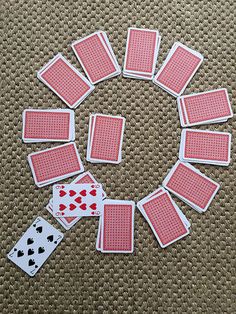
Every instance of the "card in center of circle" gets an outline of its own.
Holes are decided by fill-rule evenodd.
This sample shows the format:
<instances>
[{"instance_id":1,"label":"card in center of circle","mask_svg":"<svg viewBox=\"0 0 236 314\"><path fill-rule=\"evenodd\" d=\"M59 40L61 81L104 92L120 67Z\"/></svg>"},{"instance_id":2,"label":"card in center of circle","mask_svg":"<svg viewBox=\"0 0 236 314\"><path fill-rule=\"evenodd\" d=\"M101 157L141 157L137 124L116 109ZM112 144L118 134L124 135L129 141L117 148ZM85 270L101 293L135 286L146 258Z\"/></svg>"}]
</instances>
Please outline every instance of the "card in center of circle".
<instances>
[{"instance_id":1,"label":"card in center of circle","mask_svg":"<svg viewBox=\"0 0 236 314\"><path fill-rule=\"evenodd\" d=\"M103 192L101 184L62 184L60 185L58 184L53 186L53 217L66 217L89 216L101 216L103 209Z\"/></svg>"}]
</instances>

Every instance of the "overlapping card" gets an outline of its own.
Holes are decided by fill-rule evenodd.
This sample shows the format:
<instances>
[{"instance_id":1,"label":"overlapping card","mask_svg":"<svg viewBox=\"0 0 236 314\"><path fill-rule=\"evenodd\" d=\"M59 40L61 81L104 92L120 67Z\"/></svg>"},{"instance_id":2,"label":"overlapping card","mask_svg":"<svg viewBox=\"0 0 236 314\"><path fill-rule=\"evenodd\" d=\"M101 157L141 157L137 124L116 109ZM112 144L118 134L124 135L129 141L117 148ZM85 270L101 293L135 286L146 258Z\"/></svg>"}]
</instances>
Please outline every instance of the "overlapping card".
<instances>
[{"instance_id":1,"label":"overlapping card","mask_svg":"<svg viewBox=\"0 0 236 314\"><path fill-rule=\"evenodd\" d=\"M109 199L103 201L103 214L100 218L99 222L99 226L96 245L96 249L104 253L132 253L134 246L134 216L135 204L133 201L117 200L107 200Z\"/></svg>"},{"instance_id":2,"label":"overlapping card","mask_svg":"<svg viewBox=\"0 0 236 314\"><path fill-rule=\"evenodd\" d=\"M74 216L72 217L55 217L55 219L65 228L63 229L69 230L79 221L81 217L79 215L78 217ZM97 184L98 183L91 173L88 171L79 175L77 178L70 183L75 184L86 184L91 183L89 184L95 183ZM51 198L46 208L53 216L53 198ZM102 192L102 198L104 199L106 198L106 194L104 190Z\"/></svg>"},{"instance_id":3,"label":"overlapping card","mask_svg":"<svg viewBox=\"0 0 236 314\"><path fill-rule=\"evenodd\" d=\"M124 77L136 78L148 80L152 80L153 78L157 60L160 44L161 38L158 31L154 30L134 28L129 28L128 32L125 57L124 61L123 74Z\"/></svg>"},{"instance_id":4,"label":"overlapping card","mask_svg":"<svg viewBox=\"0 0 236 314\"><path fill-rule=\"evenodd\" d=\"M230 133L203 130L183 129L181 135L180 149L179 154L179 158L181 161L188 162L200 163L217 165L228 166L230 162L231 135Z\"/></svg>"},{"instance_id":5,"label":"overlapping card","mask_svg":"<svg viewBox=\"0 0 236 314\"><path fill-rule=\"evenodd\" d=\"M60 109L49 109L45 110L35 109L26 109L23 113L23 125L22 138L25 143L46 142L65 142L74 141L75 137L74 111L67 109L64 110Z\"/></svg>"},{"instance_id":6,"label":"overlapping card","mask_svg":"<svg viewBox=\"0 0 236 314\"><path fill-rule=\"evenodd\" d=\"M198 69L201 64L203 60L203 56L198 52L191 49L179 42L176 42L172 47L168 54L166 59L159 71L157 73L153 80L154 84L155 84L162 88L169 93L176 97L181 95Z\"/></svg>"},{"instance_id":7,"label":"overlapping card","mask_svg":"<svg viewBox=\"0 0 236 314\"><path fill-rule=\"evenodd\" d=\"M125 118L120 116L116 116L97 114L90 115L89 130L87 150L87 155L86 159L92 163L112 163L117 164L122 161L122 146L123 138L125 123Z\"/></svg>"},{"instance_id":8,"label":"overlapping card","mask_svg":"<svg viewBox=\"0 0 236 314\"><path fill-rule=\"evenodd\" d=\"M45 84L66 103L69 107L74 109L94 90L94 86L73 66L60 54L57 54L54 58L47 63L37 74L37 77Z\"/></svg>"},{"instance_id":9,"label":"overlapping card","mask_svg":"<svg viewBox=\"0 0 236 314\"><path fill-rule=\"evenodd\" d=\"M92 84L95 84L109 78L119 75L121 71L107 36L105 32L101 31L98 31L73 43L72 46L74 52L76 56L83 68L87 76Z\"/></svg>"},{"instance_id":10,"label":"overlapping card","mask_svg":"<svg viewBox=\"0 0 236 314\"><path fill-rule=\"evenodd\" d=\"M189 234L190 223L174 201L173 200L168 192L163 188L159 188L137 203L137 206L144 217L147 221L153 232L161 247L164 248L182 238Z\"/></svg>"},{"instance_id":11,"label":"overlapping card","mask_svg":"<svg viewBox=\"0 0 236 314\"><path fill-rule=\"evenodd\" d=\"M217 192L219 188L219 184L214 181L203 174L197 169L188 163L184 163L180 161L177 161L173 168L172 168L163 182L163 187L170 191L182 200L191 207L200 213L202 213L206 211Z\"/></svg>"},{"instance_id":12,"label":"overlapping card","mask_svg":"<svg viewBox=\"0 0 236 314\"><path fill-rule=\"evenodd\" d=\"M9 259L24 271L31 277L35 275L51 254L60 243L63 238L63 234L56 229L45 220L41 217L37 217L30 227L27 230L7 255Z\"/></svg>"},{"instance_id":13,"label":"overlapping card","mask_svg":"<svg viewBox=\"0 0 236 314\"><path fill-rule=\"evenodd\" d=\"M41 187L47 185L80 173L84 171L84 167L83 166L77 149L75 143L70 143L44 150L38 152L32 153L28 156L28 160L33 176L36 186Z\"/></svg>"},{"instance_id":14,"label":"overlapping card","mask_svg":"<svg viewBox=\"0 0 236 314\"><path fill-rule=\"evenodd\" d=\"M198 125L214 123L220 123L226 121L233 116L232 108L231 107L227 90L223 88L200 93L196 93L182 96L177 99L179 113L181 125L183 127Z\"/></svg>"},{"instance_id":15,"label":"overlapping card","mask_svg":"<svg viewBox=\"0 0 236 314\"><path fill-rule=\"evenodd\" d=\"M69 184L53 185L53 204L52 208L54 217L71 217L94 216L98 216L102 215L103 209L103 192L101 184L96 184Z\"/></svg>"}]
</instances>

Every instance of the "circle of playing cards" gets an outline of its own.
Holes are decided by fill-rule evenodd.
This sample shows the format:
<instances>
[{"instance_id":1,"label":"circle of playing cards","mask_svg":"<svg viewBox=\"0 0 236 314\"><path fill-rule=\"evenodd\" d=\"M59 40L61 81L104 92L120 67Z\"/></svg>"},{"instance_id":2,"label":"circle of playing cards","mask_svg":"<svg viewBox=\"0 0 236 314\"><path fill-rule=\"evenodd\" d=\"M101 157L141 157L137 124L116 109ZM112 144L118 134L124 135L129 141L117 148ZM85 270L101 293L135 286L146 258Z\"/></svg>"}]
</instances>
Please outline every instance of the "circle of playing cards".
<instances>
[{"instance_id":1,"label":"circle of playing cards","mask_svg":"<svg viewBox=\"0 0 236 314\"><path fill-rule=\"evenodd\" d=\"M65 230L69 230L83 217L99 216L99 225L96 244L96 249L103 253L132 253L134 248L134 217L135 203L131 200L117 200L107 199L105 191L89 171L85 172L79 153L75 144L75 122L74 109L93 92L97 83L121 74L121 70L106 33L100 30L71 44L72 48L87 77L83 75L59 53L37 72L37 77L64 101L69 109L54 109L42 110L28 109L23 112L23 125L22 138L25 143L46 142L60 142L67 143L52 148L31 153L28 160L35 183L39 188L76 175L77 176L70 184L58 183L53 185L53 195L46 208L62 226ZM162 65L156 73L156 66L161 39L158 30L129 28L123 70L124 77L151 81L175 97L178 109L182 131L178 161L168 173L159 188L138 202L137 206L152 230L160 246L164 248L189 234L190 230L190 223L172 198L170 192L200 213L206 212L220 185L196 169L191 163L199 163L223 166L228 166L230 161L231 133L185 128L194 126L227 121L233 115L227 91L225 88L187 95L182 95L189 82L203 61L203 55L179 42L175 42ZM33 277L64 237L63 234L41 217L37 217L32 224L8 254L8 258L28 274ZM125 126L125 117L91 113L88 127L87 160L92 163L106 163L119 164L122 160L122 145Z\"/></svg>"}]
</instances>

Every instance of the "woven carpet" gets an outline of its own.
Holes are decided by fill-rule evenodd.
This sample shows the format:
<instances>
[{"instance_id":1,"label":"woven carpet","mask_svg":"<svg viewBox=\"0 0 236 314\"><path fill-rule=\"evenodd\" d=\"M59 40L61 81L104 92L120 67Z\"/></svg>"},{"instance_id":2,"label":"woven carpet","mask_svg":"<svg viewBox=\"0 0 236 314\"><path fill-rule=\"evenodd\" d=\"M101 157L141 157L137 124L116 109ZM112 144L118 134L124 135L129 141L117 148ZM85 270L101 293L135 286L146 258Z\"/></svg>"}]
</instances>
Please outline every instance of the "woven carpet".
<instances>
[{"instance_id":1,"label":"woven carpet","mask_svg":"<svg viewBox=\"0 0 236 314\"><path fill-rule=\"evenodd\" d=\"M100 29L106 31L121 65L124 58L127 28L132 26L158 29L162 36L158 67L163 61L173 43L178 40L204 55L204 62L184 93L186 94L227 86L233 107L236 94L235 73L235 16L236 2L232 0L205 1L191 0L160 1L142 0L115 1L31 0L1 0L1 82L1 208L0 313L9 313L186 313L236 313L235 241L236 235L236 224L235 143L232 149L232 161L229 167L195 165L204 173L221 184L221 188L207 212L201 215L180 201L174 198L192 224L190 235L165 249L160 248L151 230L139 212L135 212L135 254L101 254L94 249L98 223L97 219L82 219L69 231L65 232L65 239L34 278L30 278L7 259L6 255L21 235L39 214L63 232L61 227L45 209L53 187L36 188L27 161L27 155L32 152L58 145L54 144L23 144L21 140L22 113L25 108L67 108L64 103L36 78L36 71L58 52L62 53L80 70L80 66L71 49L71 42ZM181 129L175 99L150 82L119 77L97 84L95 90L76 110L76 143L85 166L104 186L109 198L126 199L137 201L159 186L178 157ZM85 159L89 115L93 112L124 115L126 122L122 164L117 165L97 165L87 163ZM236 122L234 117L227 123L200 127L206 129L233 132L233 141L236 136Z\"/></svg>"}]
</instances>

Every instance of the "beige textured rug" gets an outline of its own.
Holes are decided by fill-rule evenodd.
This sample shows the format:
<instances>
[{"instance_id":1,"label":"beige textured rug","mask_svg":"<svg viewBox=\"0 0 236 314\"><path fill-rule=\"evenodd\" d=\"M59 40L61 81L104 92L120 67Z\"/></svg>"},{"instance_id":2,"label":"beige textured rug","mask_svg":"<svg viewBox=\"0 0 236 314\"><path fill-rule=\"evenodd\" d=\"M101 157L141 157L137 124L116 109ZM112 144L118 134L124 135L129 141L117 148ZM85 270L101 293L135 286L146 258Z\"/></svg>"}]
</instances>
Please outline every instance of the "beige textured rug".
<instances>
[{"instance_id":1,"label":"beige textured rug","mask_svg":"<svg viewBox=\"0 0 236 314\"><path fill-rule=\"evenodd\" d=\"M174 41L178 40L202 53L206 59L186 90L185 94L227 86L234 109L236 92L235 75L235 17L236 2L232 0L204 1L191 0L159 1L142 0L130 1L92 1L0 0L2 21L1 66L2 87L1 92L1 208L0 313L7 313L151 313L236 313L235 243L236 227L235 143L232 152L233 161L228 168L213 166L197 166L201 171L221 184L221 188L207 212L203 216L174 198L192 224L192 232L189 236L164 250L160 248L151 230L137 210L135 216L135 253L131 255L114 254L106 255L95 252L95 241L98 224L97 219L82 219L72 230L65 233L65 239L34 278L30 278L6 259L6 254L37 215L41 215L55 226L62 229L44 208L51 194L51 186L39 189L34 184L26 158L30 152L50 147L55 144L22 144L21 139L21 113L26 108L66 108L65 104L36 78L36 71L58 52L62 52L74 65L81 69L70 47L72 41L100 29L107 31L110 41L121 65L124 56L127 28L131 26L159 29L162 38L158 67L161 64ZM98 181L103 183L109 198L139 200L158 186L177 159L181 131L175 99L150 82L126 79L121 76L98 84L93 94L76 109L76 142L86 170L90 170ZM123 162L118 166L88 164L85 159L89 115L94 112L124 115L127 119L123 149ZM236 137L236 122L234 117L228 123L208 126L210 130L230 131Z\"/></svg>"}]
</instances>

